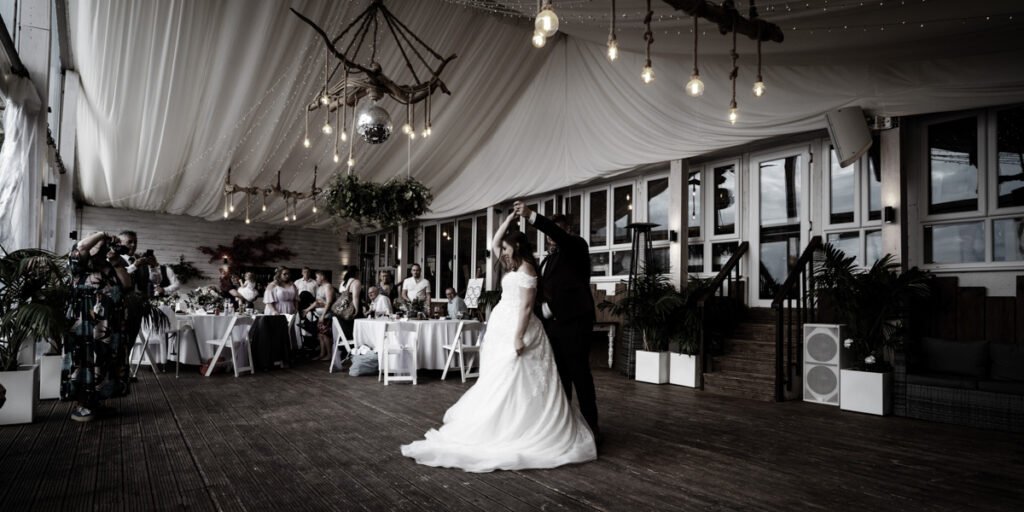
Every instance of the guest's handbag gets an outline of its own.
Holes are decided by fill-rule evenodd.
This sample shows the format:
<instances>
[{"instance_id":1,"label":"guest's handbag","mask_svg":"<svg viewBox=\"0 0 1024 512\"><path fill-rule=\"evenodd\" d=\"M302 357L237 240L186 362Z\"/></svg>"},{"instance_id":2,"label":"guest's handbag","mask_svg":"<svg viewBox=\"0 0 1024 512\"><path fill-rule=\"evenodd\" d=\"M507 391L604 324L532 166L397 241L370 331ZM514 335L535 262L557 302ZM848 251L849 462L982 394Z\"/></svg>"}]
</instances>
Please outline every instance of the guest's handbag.
<instances>
[{"instance_id":1,"label":"guest's handbag","mask_svg":"<svg viewBox=\"0 0 1024 512\"><path fill-rule=\"evenodd\" d=\"M351 292L347 291L341 291L331 308L332 313L341 320L351 320L355 318L356 314L356 310L352 300Z\"/></svg>"}]
</instances>

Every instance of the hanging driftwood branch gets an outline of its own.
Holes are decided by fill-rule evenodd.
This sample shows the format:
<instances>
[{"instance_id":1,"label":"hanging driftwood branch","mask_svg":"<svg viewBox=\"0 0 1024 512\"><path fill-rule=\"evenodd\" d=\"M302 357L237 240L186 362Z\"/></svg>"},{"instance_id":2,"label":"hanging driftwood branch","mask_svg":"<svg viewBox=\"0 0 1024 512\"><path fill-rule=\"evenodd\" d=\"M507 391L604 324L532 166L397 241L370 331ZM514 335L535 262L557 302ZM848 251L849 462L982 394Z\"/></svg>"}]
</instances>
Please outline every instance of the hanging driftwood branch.
<instances>
[{"instance_id":1,"label":"hanging driftwood branch","mask_svg":"<svg viewBox=\"0 0 1024 512\"><path fill-rule=\"evenodd\" d=\"M676 10L681 10L691 16L697 16L708 20L718 25L721 35L734 31L755 40L768 41L781 43L785 39L782 29L777 25L756 17L746 18L742 16L734 6L732 1L725 1L721 6L712 4L704 0L662 0ZM751 10L756 16L756 9Z\"/></svg>"}]
</instances>

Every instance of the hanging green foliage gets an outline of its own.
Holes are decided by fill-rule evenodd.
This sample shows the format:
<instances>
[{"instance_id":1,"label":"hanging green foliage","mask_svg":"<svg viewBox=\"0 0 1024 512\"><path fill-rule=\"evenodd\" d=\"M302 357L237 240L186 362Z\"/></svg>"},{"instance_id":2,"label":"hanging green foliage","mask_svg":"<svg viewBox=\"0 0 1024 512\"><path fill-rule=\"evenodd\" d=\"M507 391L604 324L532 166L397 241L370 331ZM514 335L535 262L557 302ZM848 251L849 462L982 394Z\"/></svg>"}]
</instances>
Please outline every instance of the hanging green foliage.
<instances>
[{"instance_id":1,"label":"hanging green foliage","mask_svg":"<svg viewBox=\"0 0 1024 512\"><path fill-rule=\"evenodd\" d=\"M348 175L338 173L321 194L320 198L328 213L334 216L366 225L375 225L383 228L396 226L414 220L428 211L433 196L427 187L413 178L395 178L382 184L360 180L356 175Z\"/></svg>"}]
</instances>

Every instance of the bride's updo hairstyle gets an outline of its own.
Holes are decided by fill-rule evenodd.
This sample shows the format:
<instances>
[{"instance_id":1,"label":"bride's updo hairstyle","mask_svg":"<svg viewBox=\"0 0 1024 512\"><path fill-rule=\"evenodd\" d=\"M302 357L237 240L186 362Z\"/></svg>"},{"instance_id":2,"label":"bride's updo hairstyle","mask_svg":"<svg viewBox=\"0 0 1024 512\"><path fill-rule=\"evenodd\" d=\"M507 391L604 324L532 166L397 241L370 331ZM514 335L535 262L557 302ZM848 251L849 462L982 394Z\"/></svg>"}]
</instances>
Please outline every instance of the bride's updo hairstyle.
<instances>
[{"instance_id":1,"label":"bride's updo hairstyle","mask_svg":"<svg viewBox=\"0 0 1024 512\"><path fill-rule=\"evenodd\" d=\"M516 230L510 230L502 237L502 242L507 244L513 249L511 261L506 261L505 258L500 258L507 270L514 271L525 262L529 263L536 268L537 264L533 254L532 247L528 238L523 232Z\"/></svg>"}]
</instances>

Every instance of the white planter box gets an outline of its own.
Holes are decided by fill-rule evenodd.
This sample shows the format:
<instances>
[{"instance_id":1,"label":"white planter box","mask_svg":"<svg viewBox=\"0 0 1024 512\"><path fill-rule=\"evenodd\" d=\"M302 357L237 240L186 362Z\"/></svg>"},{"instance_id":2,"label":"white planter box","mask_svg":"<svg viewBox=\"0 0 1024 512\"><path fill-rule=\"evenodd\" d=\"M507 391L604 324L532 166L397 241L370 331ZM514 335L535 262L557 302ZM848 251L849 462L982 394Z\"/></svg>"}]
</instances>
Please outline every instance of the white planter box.
<instances>
[{"instance_id":1,"label":"white planter box","mask_svg":"<svg viewBox=\"0 0 1024 512\"><path fill-rule=\"evenodd\" d=\"M697 385L697 357L693 355L673 353L670 356L670 364L669 381L671 384L695 388Z\"/></svg>"},{"instance_id":2,"label":"white planter box","mask_svg":"<svg viewBox=\"0 0 1024 512\"><path fill-rule=\"evenodd\" d=\"M60 394L61 374L63 358L61 355L44 355L39 357L39 399L60 399Z\"/></svg>"},{"instance_id":3,"label":"white planter box","mask_svg":"<svg viewBox=\"0 0 1024 512\"><path fill-rule=\"evenodd\" d=\"M668 382L669 368L669 352L652 352L637 350L636 354L635 377L636 381L658 384L663 384Z\"/></svg>"},{"instance_id":4,"label":"white planter box","mask_svg":"<svg viewBox=\"0 0 1024 512\"><path fill-rule=\"evenodd\" d=\"M892 372L881 373L842 369L840 383L840 409L878 415L887 415L891 413L891 404Z\"/></svg>"},{"instance_id":5,"label":"white planter box","mask_svg":"<svg viewBox=\"0 0 1024 512\"><path fill-rule=\"evenodd\" d=\"M0 371L0 382L6 389L6 402L0 409L0 425L7 425L29 423L33 421L37 392L37 365L21 367L18 371Z\"/></svg>"}]
</instances>

